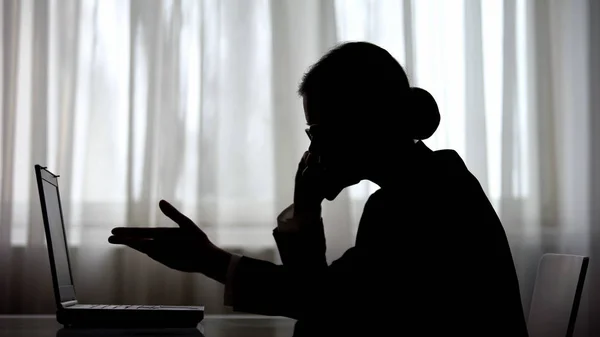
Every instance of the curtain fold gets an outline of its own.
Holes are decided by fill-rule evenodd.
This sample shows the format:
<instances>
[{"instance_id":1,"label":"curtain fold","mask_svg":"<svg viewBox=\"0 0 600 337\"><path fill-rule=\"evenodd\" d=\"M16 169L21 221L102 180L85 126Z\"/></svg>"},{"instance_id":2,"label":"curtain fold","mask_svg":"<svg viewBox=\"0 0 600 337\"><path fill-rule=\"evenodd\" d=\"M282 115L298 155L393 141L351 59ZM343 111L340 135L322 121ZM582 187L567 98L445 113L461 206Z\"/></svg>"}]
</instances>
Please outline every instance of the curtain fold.
<instances>
[{"instance_id":1,"label":"curtain fold","mask_svg":"<svg viewBox=\"0 0 600 337\"><path fill-rule=\"evenodd\" d=\"M1 167L0 184L0 232L0 265L7 266L12 261L11 240L12 206L13 197L14 175L15 135L17 88L17 70L19 66L19 42L21 5L19 0L3 1L2 6L2 94L1 100L2 104L2 117L1 121L2 131L2 136L0 140L1 148L1 154L0 161ZM9 298L9 278L0 276L0 290L3 298ZM0 307L5 313L9 310L7 301L1 301Z\"/></svg>"},{"instance_id":2,"label":"curtain fold","mask_svg":"<svg viewBox=\"0 0 600 337\"><path fill-rule=\"evenodd\" d=\"M587 84L589 88L588 94L590 115L588 120L589 124L584 129L588 132L590 157L588 169L592 178L589 185L589 198L586 205L590 210L590 222L589 236L587 240L590 250L590 256L600 256L600 226L596 225L600 219L600 181L594 173L600 171L600 155L594 149L600 148L600 135L595 131L600 129L600 95L592 94L600 92L600 21L595 19L600 15L600 2L592 1L583 8L587 13L587 19L583 23L589 29L588 34L583 36L589 46L588 60L583 65L588 68ZM588 317L600 312L600 288L587 286L584 290L583 297ZM588 273L591 285L597 283L600 278L600 270L594 262ZM600 334L600 324L591 324L592 318L588 326L588 336L594 336Z\"/></svg>"},{"instance_id":3,"label":"curtain fold","mask_svg":"<svg viewBox=\"0 0 600 337\"><path fill-rule=\"evenodd\" d=\"M482 19L481 4L479 0L467 0L464 2L465 30L465 63L469 65L465 69L465 98L466 130L469 130L466 136L466 140L465 159L471 163L470 169L480 180L482 187L489 194L488 181L487 136L486 129L485 92L484 63L482 28ZM469 159L474 157L474 161Z\"/></svg>"}]
</instances>

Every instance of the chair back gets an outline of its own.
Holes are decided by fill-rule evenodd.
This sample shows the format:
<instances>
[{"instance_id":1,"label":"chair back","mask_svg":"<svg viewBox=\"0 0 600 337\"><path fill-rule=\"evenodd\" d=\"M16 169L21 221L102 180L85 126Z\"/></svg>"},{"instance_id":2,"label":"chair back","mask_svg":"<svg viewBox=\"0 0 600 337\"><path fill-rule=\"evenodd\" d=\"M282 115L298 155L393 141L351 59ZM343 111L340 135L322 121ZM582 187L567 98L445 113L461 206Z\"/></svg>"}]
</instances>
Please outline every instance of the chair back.
<instances>
[{"instance_id":1,"label":"chair back","mask_svg":"<svg viewBox=\"0 0 600 337\"><path fill-rule=\"evenodd\" d=\"M544 254L539 262L528 320L529 337L572 337L588 265L589 258L584 256L557 254Z\"/></svg>"}]
</instances>

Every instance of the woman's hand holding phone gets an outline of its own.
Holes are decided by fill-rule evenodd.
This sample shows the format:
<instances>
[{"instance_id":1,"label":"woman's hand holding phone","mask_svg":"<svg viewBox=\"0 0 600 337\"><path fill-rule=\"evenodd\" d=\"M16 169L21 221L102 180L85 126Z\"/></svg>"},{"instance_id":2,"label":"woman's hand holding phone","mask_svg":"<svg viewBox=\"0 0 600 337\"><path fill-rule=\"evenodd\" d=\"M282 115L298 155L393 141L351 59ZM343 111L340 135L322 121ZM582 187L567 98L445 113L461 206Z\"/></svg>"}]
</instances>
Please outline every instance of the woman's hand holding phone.
<instances>
[{"instance_id":1,"label":"woman's hand holding phone","mask_svg":"<svg viewBox=\"0 0 600 337\"><path fill-rule=\"evenodd\" d=\"M299 164L295 179L294 200L294 217L315 217L320 220L321 208L321 204L324 199L323 190L323 169L320 163L318 156L306 150Z\"/></svg>"}]
</instances>

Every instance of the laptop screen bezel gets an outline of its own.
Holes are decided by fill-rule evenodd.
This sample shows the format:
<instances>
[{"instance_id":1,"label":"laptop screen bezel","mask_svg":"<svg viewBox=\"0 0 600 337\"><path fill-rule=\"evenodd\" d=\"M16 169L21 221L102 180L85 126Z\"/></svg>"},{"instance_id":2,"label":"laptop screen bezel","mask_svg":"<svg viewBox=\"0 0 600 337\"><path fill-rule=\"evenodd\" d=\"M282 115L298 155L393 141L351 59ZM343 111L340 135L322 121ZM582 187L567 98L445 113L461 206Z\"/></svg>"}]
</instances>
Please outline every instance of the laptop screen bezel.
<instances>
[{"instance_id":1,"label":"laptop screen bezel","mask_svg":"<svg viewBox=\"0 0 600 337\"><path fill-rule=\"evenodd\" d=\"M64 220L57 176L46 169L46 168L39 165L35 165L36 176L45 231L51 270L57 308L62 308L65 302L76 303L76 297L72 273L69 249L67 242L67 236L64 224ZM59 285L57 271L53 250L51 231L45 199L45 192L43 186L43 180L56 187L59 209L63 231L64 240L69 273L70 285Z\"/></svg>"}]
</instances>

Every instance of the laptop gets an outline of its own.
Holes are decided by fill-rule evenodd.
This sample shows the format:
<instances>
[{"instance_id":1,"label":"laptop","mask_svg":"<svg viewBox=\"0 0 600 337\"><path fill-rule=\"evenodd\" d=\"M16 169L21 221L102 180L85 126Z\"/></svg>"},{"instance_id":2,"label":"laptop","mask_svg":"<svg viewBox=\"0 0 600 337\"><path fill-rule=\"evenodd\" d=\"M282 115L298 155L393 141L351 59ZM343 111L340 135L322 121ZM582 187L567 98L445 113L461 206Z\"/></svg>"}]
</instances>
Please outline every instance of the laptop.
<instances>
[{"instance_id":1,"label":"laptop","mask_svg":"<svg viewBox=\"0 0 600 337\"><path fill-rule=\"evenodd\" d=\"M44 224L57 309L56 316L59 323L67 327L130 328L195 328L204 319L204 306L179 306L82 304L77 301L72 275L68 248L58 184L58 176L39 165L35 165L35 169L42 213Z\"/></svg>"}]
</instances>

